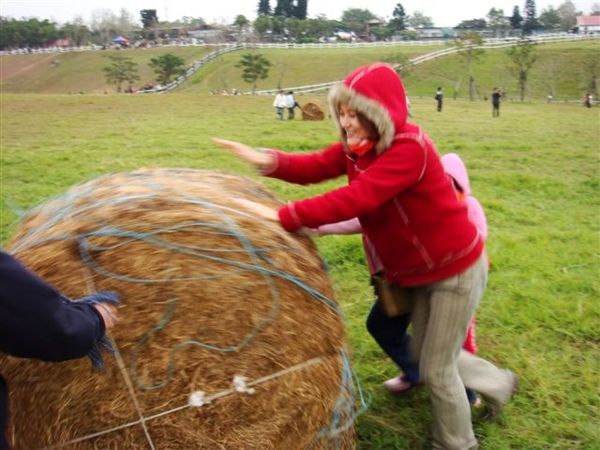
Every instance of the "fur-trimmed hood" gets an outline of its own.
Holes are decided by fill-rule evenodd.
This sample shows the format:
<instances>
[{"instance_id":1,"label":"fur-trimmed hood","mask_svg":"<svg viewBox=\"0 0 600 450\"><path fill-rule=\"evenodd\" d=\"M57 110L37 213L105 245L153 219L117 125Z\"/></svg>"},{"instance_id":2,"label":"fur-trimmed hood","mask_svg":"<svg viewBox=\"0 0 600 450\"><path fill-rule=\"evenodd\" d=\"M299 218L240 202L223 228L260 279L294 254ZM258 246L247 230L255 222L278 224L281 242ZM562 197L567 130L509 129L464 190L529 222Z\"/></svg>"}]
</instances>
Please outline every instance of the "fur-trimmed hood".
<instances>
[{"instance_id":1,"label":"fur-trimmed hood","mask_svg":"<svg viewBox=\"0 0 600 450\"><path fill-rule=\"evenodd\" d=\"M380 154L391 145L395 135L402 131L406 124L408 113L405 90L400 78L390 65L383 63L376 63L359 68L349 75L344 82L332 87L328 96L330 111L338 129L342 141L346 147L346 134L339 122L339 104L345 102L353 109L362 114L373 123L378 131L380 138L375 147L376 152Z\"/></svg>"}]
</instances>

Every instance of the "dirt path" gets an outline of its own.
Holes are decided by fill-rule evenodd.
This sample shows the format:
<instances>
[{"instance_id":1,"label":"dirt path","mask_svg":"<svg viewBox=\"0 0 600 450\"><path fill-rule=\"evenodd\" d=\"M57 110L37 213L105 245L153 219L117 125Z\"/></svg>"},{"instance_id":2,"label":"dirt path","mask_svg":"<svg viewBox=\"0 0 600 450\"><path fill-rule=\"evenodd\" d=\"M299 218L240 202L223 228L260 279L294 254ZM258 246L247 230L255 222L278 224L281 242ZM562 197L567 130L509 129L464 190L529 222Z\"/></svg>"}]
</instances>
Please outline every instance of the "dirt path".
<instances>
[{"instance_id":1,"label":"dirt path","mask_svg":"<svg viewBox=\"0 0 600 450\"><path fill-rule=\"evenodd\" d=\"M48 54L48 55L31 63L24 58L20 58L23 60L23 64L0 64L0 78L4 82L16 76L23 74L23 73L37 68L42 65L49 65L52 60L57 58L55 54Z\"/></svg>"}]
</instances>

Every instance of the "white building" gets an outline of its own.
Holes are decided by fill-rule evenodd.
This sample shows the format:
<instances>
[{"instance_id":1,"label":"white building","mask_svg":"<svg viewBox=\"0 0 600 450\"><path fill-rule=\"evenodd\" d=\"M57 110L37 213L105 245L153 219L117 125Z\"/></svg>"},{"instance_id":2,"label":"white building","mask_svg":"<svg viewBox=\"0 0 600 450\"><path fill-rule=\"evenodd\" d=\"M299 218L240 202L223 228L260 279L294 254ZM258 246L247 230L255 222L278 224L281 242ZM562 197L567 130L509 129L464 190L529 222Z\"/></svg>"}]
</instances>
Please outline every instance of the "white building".
<instances>
[{"instance_id":1,"label":"white building","mask_svg":"<svg viewBox=\"0 0 600 450\"><path fill-rule=\"evenodd\" d=\"M600 16L576 16L576 26L578 30L578 33L583 34L596 33L600 33Z\"/></svg>"}]
</instances>

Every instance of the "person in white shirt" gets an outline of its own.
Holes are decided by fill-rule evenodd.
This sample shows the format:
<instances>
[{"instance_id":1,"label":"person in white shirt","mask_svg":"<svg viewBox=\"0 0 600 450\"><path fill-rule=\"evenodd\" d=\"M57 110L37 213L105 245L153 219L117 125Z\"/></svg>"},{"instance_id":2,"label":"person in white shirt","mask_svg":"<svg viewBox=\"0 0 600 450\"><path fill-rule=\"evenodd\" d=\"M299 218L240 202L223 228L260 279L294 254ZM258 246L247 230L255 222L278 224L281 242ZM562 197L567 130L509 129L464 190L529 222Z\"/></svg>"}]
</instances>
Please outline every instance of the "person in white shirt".
<instances>
[{"instance_id":1,"label":"person in white shirt","mask_svg":"<svg viewBox=\"0 0 600 450\"><path fill-rule=\"evenodd\" d=\"M279 91L276 95L274 100L273 105L276 109L276 112L279 117L280 120L283 120L284 107L285 109L287 105L286 98L286 97L283 91L284 90L279 90Z\"/></svg>"}]
</instances>

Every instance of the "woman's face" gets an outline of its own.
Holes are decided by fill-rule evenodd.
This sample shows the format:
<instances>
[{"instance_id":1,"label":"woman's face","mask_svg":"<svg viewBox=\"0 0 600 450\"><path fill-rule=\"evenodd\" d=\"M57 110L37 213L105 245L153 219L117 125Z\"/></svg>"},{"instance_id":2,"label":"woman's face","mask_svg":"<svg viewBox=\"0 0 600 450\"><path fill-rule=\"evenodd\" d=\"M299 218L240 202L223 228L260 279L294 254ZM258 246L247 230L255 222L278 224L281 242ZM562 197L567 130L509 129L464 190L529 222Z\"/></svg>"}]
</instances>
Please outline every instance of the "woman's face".
<instances>
[{"instance_id":1,"label":"woman's face","mask_svg":"<svg viewBox=\"0 0 600 450\"><path fill-rule=\"evenodd\" d=\"M340 103L338 112L340 124L342 128L345 132L348 145L356 145L365 139L370 139L372 138L370 130L362 124L356 111L348 107L347 103Z\"/></svg>"}]
</instances>

